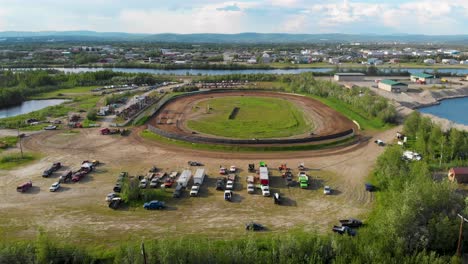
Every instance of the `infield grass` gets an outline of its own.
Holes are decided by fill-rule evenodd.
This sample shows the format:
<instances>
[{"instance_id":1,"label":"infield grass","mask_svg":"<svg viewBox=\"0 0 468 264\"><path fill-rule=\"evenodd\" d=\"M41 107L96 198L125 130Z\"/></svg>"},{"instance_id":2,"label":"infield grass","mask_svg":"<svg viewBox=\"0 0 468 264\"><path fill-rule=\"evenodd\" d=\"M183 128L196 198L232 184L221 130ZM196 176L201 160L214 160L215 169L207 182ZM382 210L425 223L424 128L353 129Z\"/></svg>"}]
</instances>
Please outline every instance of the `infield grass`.
<instances>
[{"instance_id":1,"label":"infield grass","mask_svg":"<svg viewBox=\"0 0 468 264\"><path fill-rule=\"evenodd\" d=\"M232 138L246 139L259 138L273 138L288 137L305 133L313 129L313 125L306 121L301 110L288 101L276 98L258 97L230 96L228 97L218 98L202 101L194 107L197 117L188 121L187 126L191 129L202 133ZM229 117L236 106L240 109L232 120Z\"/></svg>"}]
</instances>

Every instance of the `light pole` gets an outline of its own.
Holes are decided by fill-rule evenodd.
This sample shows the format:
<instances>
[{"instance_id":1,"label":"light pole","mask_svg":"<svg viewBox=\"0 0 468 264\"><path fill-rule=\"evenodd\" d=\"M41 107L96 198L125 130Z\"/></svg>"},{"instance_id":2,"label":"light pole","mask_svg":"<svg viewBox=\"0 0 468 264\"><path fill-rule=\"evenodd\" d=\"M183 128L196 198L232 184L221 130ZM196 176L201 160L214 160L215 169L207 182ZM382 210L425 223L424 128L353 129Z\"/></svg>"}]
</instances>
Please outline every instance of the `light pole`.
<instances>
[{"instance_id":1,"label":"light pole","mask_svg":"<svg viewBox=\"0 0 468 264\"><path fill-rule=\"evenodd\" d=\"M468 219L464 218L461 214L457 214L458 218L459 216L461 220L460 224L459 235L457 249L457 254L459 257L461 256L462 240L463 222L468 222Z\"/></svg>"}]
</instances>

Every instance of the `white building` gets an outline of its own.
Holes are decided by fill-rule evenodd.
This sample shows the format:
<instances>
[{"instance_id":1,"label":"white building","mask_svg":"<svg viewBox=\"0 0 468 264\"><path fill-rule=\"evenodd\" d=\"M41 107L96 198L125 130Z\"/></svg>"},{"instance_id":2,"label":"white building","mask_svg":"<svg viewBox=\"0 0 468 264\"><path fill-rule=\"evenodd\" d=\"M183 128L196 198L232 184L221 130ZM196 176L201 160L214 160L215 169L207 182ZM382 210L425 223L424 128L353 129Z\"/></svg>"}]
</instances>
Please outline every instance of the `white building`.
<instances>
[{"instance_id":1,"label":"white building","mask_svg":"<svg viewBox=\"0 0 468 264\"><path fill-rule=\"evenodd\" d=\"M386 79L385 80L381 80L378 84L378 88L381 89L391 92L398 93L402 92L406 92L408 89L408 85L404 83Z\"/></svg>"},{"instance_id":2,"label":"white building","mask_svg":"<svg viewBox=\"0 0 468 264\"><path fill-rule=\"evenodd\" d=\"M443 59L442 62L444 64L448 64L452 65L460 63L456 60L454 59Z\"/></svg>"},{"instance_id":3,"label":"white building","mask_svg":"<svg viewBox=\"0 0 468 264\"><path fill-rule=\"evenodd\" d=\"M361 73L336 73L334 76L334 80L340 82L356 82L363 81L364 79L365 74Z\"/></svg>"}]
</instances>

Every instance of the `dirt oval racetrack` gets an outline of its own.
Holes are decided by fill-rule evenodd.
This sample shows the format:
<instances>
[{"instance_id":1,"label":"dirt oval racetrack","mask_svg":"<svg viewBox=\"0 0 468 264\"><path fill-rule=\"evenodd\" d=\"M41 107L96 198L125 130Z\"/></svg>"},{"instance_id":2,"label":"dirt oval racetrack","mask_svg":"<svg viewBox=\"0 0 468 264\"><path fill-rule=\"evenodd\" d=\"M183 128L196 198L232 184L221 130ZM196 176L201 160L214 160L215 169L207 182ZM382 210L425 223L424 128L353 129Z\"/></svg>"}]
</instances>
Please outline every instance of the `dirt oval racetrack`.
<instances>
[{"instance_id":1,"label":"dirt oval racetrack","mask_svg":"<svg viewBox=\"0 0 468 264\"><path fill-rule=\"evenodd\" d=\"M153 131L161 135L176 139L206 143L211 142L225 144L241 144L258 145L262 144L280 145L285 144L289 145L294 144L314 144L339 140L353 135L357 130L356 125L350 120L340 113L320 102L311 98L305 96L286 93L267 91L212 91L185 96L173 99L165 104L148 123L149 127L154 127ZM265 139L260 140L256 139L242 140L233 139L196 132L189 129L186 124L188 120L194 118L193 108L202 101L222 97L227 97L230 96L271 97L286 100L292 103L302 111L307 122L313 123L313 129L301 135L297 135L285 138Z\"/></svg>"}]
</instances>

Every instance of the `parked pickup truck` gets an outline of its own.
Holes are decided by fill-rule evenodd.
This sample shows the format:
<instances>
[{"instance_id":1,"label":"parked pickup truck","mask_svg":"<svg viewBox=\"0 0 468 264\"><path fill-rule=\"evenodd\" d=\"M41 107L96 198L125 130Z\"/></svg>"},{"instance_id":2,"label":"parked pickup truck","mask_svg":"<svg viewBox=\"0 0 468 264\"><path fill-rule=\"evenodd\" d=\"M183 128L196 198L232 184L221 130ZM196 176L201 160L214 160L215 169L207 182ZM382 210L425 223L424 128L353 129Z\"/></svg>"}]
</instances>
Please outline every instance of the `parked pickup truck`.
<instances>
[{"instance_id":1,"label":"parked pickup truck","mask_svg":"<svg viewBox=\"0 0 468 264\"><path fill-rule=\"evenodd\" d=\"M54 172L61 168L62 166L60 162L55 162L51 167L47 169L43 172L42 177L48 177L52 175L53 173Z\"/></svg>"},{"instance_id":2,"label":"parked pickup truck","mask_svg":"<svg viewBox=\"0 0 468 264\"><path fill-rule=\"evenodd\" d=\"M200 185L193 185L190 192L190 196L198 196L199 191L200 189Z\"/></svg>"},{"instance_id":3,"label":"parked pickup truck","mask_svg":"<svg viewBox=\"0 0 468 264\"><path fill-rule=\"evenodd\" d=\"M29 182L26 182L18 186L17 187L17 191L20 192L25 192L32 187L32 181L27 181Z\"/></svg>"},{"instance_id":4,"label":"parked pickup truck","mask_svg":"<svg viewBox=\"0 0 468 264\"><path fill-rule=\"evenodd\" d=\"M342 226L346 226L350 227L355 228L362 226L362 221L352 218L348 218L350 219L345 219L339 220Z\"/></svg>"}]
</instances>

